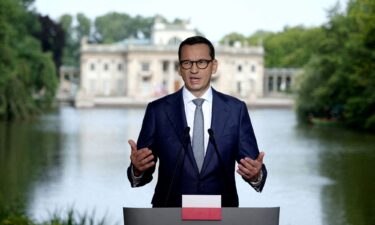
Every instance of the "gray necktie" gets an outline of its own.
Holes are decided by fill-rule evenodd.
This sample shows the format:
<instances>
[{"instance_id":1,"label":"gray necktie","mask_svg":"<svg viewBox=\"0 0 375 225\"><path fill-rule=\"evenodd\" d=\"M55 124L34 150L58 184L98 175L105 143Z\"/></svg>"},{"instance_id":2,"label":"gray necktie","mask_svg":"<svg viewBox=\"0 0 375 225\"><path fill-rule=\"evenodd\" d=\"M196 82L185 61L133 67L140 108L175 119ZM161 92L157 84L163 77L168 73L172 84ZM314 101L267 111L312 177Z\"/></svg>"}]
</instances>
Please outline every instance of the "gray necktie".
<instances>
[{"instance_id":1,"label":"gray necktie","mask_svg":"<svg viewBox=\"0 0 375 225\"><path fill-rule=\"evenodd\" d=\"M201 171L204 159L204 119L203 115L202 106L204 99L198 98L193 100L193 102L196 106L194 118L193 139L192 137L194 155L199 171Z\"/></svg>"}]
</instances>

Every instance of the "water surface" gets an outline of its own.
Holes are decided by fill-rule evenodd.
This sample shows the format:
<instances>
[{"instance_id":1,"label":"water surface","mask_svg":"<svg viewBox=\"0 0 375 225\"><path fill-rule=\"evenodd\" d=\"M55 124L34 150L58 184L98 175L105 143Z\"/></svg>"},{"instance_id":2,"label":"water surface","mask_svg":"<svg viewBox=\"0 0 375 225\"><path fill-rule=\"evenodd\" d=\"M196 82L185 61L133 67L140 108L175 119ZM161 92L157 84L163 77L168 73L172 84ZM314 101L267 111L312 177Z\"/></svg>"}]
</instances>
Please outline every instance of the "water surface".
<instances>
[{"instance_id":1,"label":"water surface","mask_svg":"<svg viewBox=\"0 0 375 225\"><path fill-rule=\"evenodd\" d=\"M40 221L49 217L51 213L73 208L82 213L95 213L98 218L106 216L109 224L122 224L122 207L151 207L150 202L155 184L155 180L150 184L140 188L131 188L126 176L126 169L129 164L130 149L126 141L131 138L137 139L144 112L143 108L126 109L122 108L104 109L80 109L64 106L53 113L43 116L36 120L27 122L0 123L0 203L18 201L25 203L25 208L32 217ZM237 181L241 207L281 207L280 225L370 225L375 224L375 177L374 173L375 163L375 135L333 128L298 126L293 109L253 109L250 113L260 149L266 152L265 161L270 175L262 194L256 192L238 176Z\"/></svg>"}]
</instances>

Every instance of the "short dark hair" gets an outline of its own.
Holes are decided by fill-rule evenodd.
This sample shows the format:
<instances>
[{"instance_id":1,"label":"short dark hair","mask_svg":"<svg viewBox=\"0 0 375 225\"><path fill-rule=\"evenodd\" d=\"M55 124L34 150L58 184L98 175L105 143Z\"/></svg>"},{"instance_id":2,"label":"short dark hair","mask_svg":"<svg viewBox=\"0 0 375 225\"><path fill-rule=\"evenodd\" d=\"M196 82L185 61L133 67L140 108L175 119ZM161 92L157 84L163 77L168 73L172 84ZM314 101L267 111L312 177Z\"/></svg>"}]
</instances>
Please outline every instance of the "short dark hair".
<instances>
[{"instance_id":1,"label":"short dark hair","mask_svg":"<svg viewBox=\"0 0 375 225\"><path fill-rule=\"evenodd\" d=\"M181 51L183 46L188 45L202 44L206 44L209 48L209 53L211 57L211 59L215 59L215 50L213 45L207 38L200 36L193 36L191 37L190 37L181 42L178 51L178 56L180 61L181 57Z\"/></svg>"}]
</instances>

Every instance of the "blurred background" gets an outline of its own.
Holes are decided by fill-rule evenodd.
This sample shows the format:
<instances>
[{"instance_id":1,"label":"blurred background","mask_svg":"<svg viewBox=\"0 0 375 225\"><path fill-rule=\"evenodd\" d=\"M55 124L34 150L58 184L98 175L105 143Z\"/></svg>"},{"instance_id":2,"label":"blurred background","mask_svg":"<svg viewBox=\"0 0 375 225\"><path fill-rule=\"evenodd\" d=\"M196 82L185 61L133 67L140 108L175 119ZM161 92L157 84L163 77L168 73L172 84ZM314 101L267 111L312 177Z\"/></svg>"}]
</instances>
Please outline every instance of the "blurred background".
<instances>
[{"instance_id":1,"label":"blurred background","mask_svg":"<svg viewBox=\"0 0 375 225\"><path fill-rule=\"evenodd\" d=\"M236 0L229 2L196 1L182 2L165 0L159 1L92 1L0 0L0 224L122 224L122 207L149 207L155 185L155 179L145 187L131 188L126 176L130 153L127 139L137 139L147 103L179 89L183 83L176 71L178 65L177 52L179 43L188 36L203 35L214 42L220 69L212 78L212 85L220 91L236 96L247 103L260 150L266 151L265 162L270 173L263 193L257 193L237 176L237 184L241 207L281 207L280 225L310 224L315 225L375 225L375 176L373 172L375 163L375 5L374 0L318 1L248 1Z\"/></svg>"}]
</instances>

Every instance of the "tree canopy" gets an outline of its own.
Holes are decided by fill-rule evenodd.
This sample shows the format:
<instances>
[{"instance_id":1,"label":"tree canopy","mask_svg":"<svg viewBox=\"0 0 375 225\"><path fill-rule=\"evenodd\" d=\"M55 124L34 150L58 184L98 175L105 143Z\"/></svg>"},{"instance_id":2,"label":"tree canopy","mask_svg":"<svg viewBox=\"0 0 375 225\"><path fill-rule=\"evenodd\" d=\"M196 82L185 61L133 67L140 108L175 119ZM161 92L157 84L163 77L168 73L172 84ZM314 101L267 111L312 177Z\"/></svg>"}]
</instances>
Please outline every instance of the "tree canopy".
<instances>
[{"instance_id":1,"label":"tree canopy","mask_svg":"<svg viewBox=\"0 0 375 225\"><path fill-rule=\"evenodd\" d=\"M297 100L297 111L301 121L308 121L312 118L318 118L338 121L351 127L375 131L375 94L374 90L375 84L375 2L371 0L350 0L345 11L341 10L338 3L328 12L329 21L320 27L306 28L301 26L293 27L287 27L282 31L277 33L262 31L257 32L249 37L236 33L229 34L223 38L221 42L232 45L237 41L245 44L256 45L263 44L265 51L265 67L292 67L303 68L303 74L296 78Z\"/></svg>"},{"instance_id":2,"label":"tree canopy","mask_svg":"<svg viewBox=\"0 0 375 225\"><path fill-rule=\"evenodd\" d=\"M54 96L57 85L57 80L55 66L50 52L43 52L40 41L33 36L41 27L37 17L34 12L27 10L33 1L27 0L2 0L0 3L0 96L0 120L7 120L21 118L27 118L50 106L54 100Z\"/></svg>"},{"instance_id":3,"label":"tree canopy","mask_svg":"<svg viewBox=\"0 0 375 225\"><path fill-rule=\"evenodd\" d=\"M338 7L333 8L329 13L330 21L322 27L324 37L317 47L317 51L315 55L306 66L304 73L299 84L298 93L297 109L299 116L302 120L307 120L312 117L332 119L341 121L347 125L355 128L375 131L375 57L375 2L371 0L350 0L346 12L340 12Z\"/></svg>"}]
</instances>

